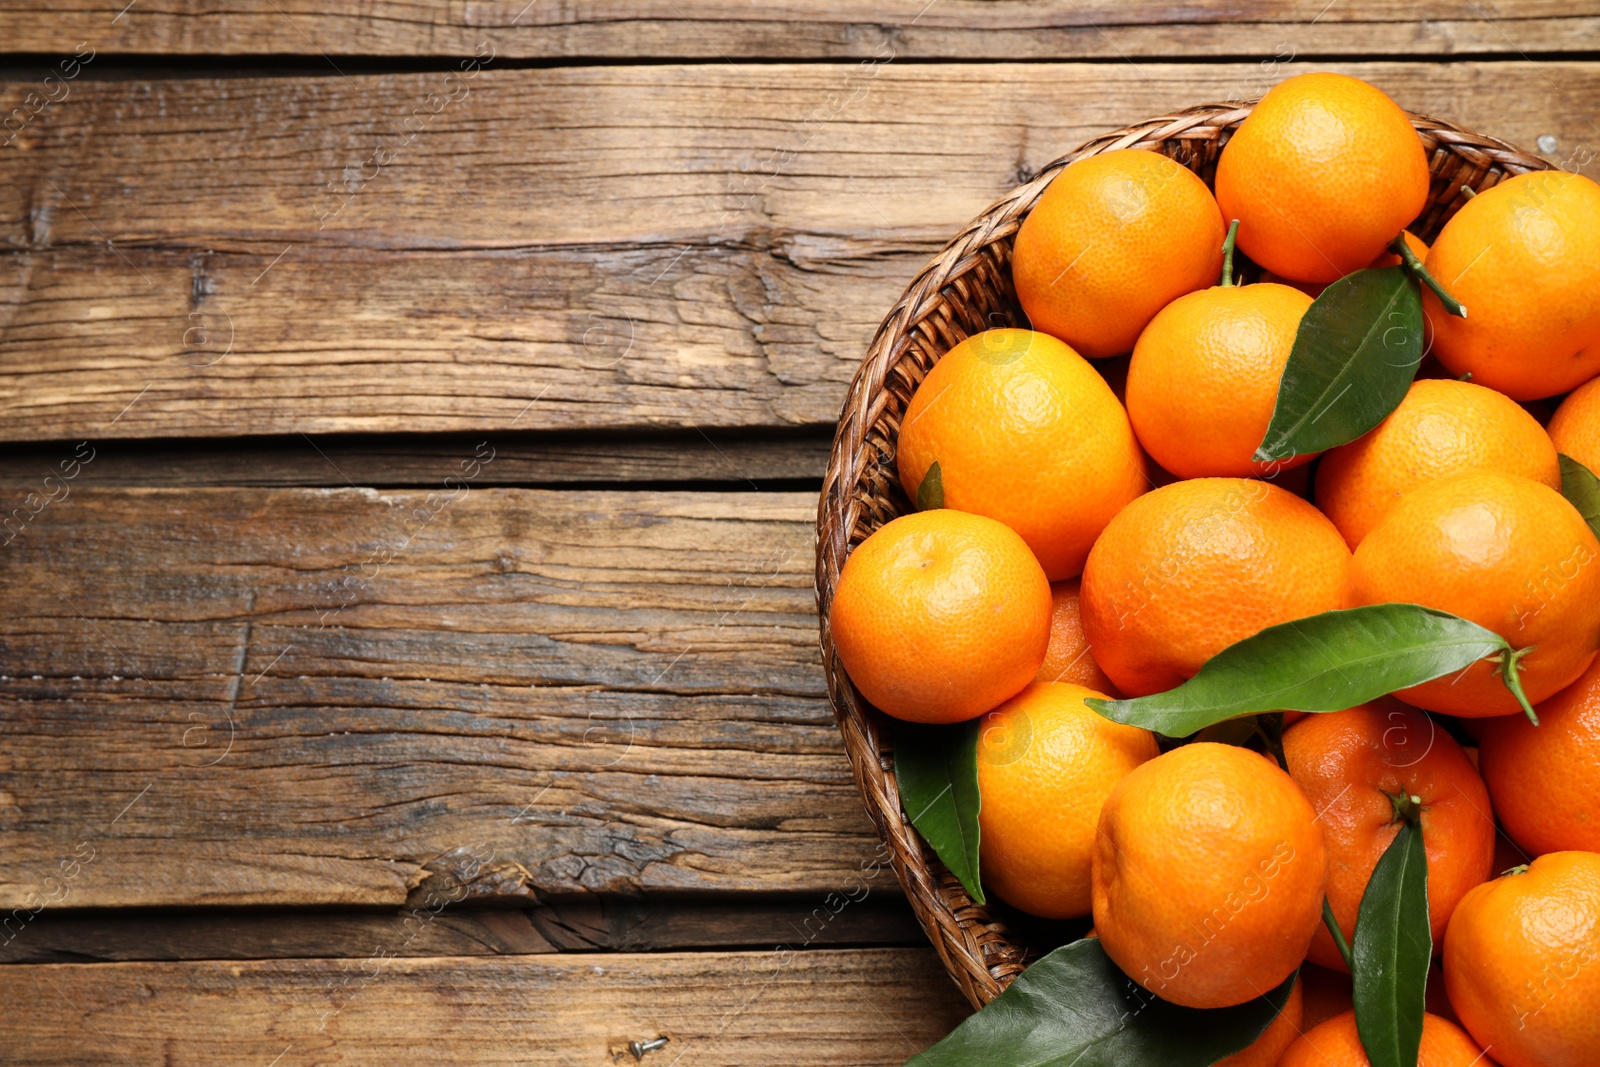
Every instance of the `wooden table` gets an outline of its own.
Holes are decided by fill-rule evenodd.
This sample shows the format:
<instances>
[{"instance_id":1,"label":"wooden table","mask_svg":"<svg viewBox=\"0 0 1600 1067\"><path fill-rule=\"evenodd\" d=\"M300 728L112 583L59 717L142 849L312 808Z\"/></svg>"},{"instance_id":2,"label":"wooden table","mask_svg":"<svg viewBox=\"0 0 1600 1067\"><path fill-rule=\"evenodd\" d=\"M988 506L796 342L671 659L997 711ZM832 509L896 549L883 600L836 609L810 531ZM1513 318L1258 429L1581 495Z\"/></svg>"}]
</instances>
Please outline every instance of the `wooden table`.
<instances>
[{"instance_id":1,"label":"wooden table","mask_svg":"<svg viewBox=\"0 0 1600 1067\"><path fill-rule=\"evenodd\" d=\"M1251 98L1288 73L1328 67L1370 78L1408 105L1586 167L1600 142L1600 2L1477 0L1417 7L1397 0L1159 4L1061 0L656 0L413 2L0 1L0 228L0 521L0 926L0 1062L30 1064L635 1063L641 1041L645 1064L898 1064L948 1030L965 1011L910 916L857 800L825 700L813 619L811 519L834 417L873 326L919 265L963 222L1047 161L1095 133L1198 101Z\"/></svg>"}]
</instances>

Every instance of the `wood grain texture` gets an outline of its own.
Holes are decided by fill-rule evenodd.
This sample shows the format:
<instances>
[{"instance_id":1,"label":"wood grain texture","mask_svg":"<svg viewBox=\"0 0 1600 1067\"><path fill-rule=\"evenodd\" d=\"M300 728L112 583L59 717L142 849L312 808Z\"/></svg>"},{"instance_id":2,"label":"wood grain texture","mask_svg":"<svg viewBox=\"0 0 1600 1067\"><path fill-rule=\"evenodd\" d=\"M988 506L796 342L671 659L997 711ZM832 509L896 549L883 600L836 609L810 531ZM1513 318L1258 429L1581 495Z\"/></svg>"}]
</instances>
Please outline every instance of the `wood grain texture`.
<instances>
[{"instance_id":1,"label":"wood grain texture","mask_svg":"<svg viewBox=\"0 0 1600 1067\"><path fill-rule=\"evenodd\" d=\"M420 900L533 902L552 894L682 891L854 893L894 884L857 797L823 693L812 595L811 494L556 492L441 487L433 493L360 490L81 490L42 507L0 551L7 589L0 621L0 713L7 741L0 754L0 905L29 909L145 905L417 905Z\"/></svg>"},{"instance_id":2,"label":"wood grain texture","mask_svg":"<svg viewBox=\"0 0 1600 1067\"><path fill-rule=\"evenodd\" d=\"M655 66L482 72L412 138L397 133L432 93L450 93L444 74L74 82L69 97L40 111L0 160L0 436L10 440L670 426L825 426L836 417L847 381L881 315L924 259L985 205L1048 160L1096 133L1205 99L1247 98L1310 64L1047 64L880 64ZM1600 63L1340 64L1390 90L1401 103L1531 146L1544 134L1557 138L1557 159L1599 144ZM26 86L0 88L0 113L12 107Z\"/></svg>"},{"instance_id":3,"label":"wood grain texture","mask_svg":"<svg viewBox=\"0 0 1600 1067\"><path fill-rule=\"evenodd\" d=\"M759 436L688 430L655 434L548 434L323 436L312 442L300 436L259 440L206 439L177 442L124 440L104 444L75 481L75 486L170 488L192 486L325 487L435 487L457 471L459 462L486 439L497 453L480 482L492 486L673 488L688 487L742 491L819 489L828 458L832 435L822 430L785 434L769 431ZM38 480L74 450L69 444L49 443L0 447L0 489L18 497L39 488Z\"/></svg>"},{"instance_id":4,"label":"wood grain texture","mask_svg":"<svg viewBox=\"0 0 1600 1067\"><path fill-rule=\"evenodd\" d=\"M530 3L526 0L477 0L471 4L420 5L402 0L378 0L343 9L325 0L245 0L220 7L191 0L142 0L123 14L117 0L68 0L40 19L36 0L8 0L0 6L0 34L16 51L57 52L89 39L104 51L168 54L303 54L400 56L464 54L483 40L492 40L502 55L545 60L578 57L762 58L863 56L888 42L903 56L967 59L1167 56L1178 46L1191 55L1247 55L1269 52L1292 40L1305 55L1509 53L1584 49L1600 24L1595 4L1532 0L1431 3L1420 21L1416 5L1389 0L1224 3L1219 0L1129 5L1107 0L1014 0L1001 6L979 0L793 0L755 5L727 0L595 0L580 4Z\"/></svg>"},{"instance_id":5,"label":"wood grain texture","mask_svg":"<svg viewBox=\"0 0 1600 1067\"><path fill-rule=\"evenodd\" d=\"M278 1066L414 1063L422 1059L474 1065L572 1064L605 1067L638 1062L627 1052L628 1041L668 1036L669 1044L644 1059L645 1065L898 1065L942 1036L967 1013L930 948L562 957L399 959L17 966L0 968L0 999L7 1007L0 1029L9 1064L46 1065L255 1063Z\"/></svg>"},{"instance_id":6,"label":"wood grain texture","mask_svg":"<svg viewBox=\"0 0 1600 1067\"><path fill-rule=\"evenodd\" d=\"M384 944L398 957L520 955L556 952L654 952L689 949L765 949L780 943L803 943L813 948L832 946L921 946L927 943L904 897L891 888L854 901L836 912L811 896L753 900L722 895L660 899L647 895L554 900L529 908L455 908L418 922L408 911L315 911L271 908L87 913L46 911L29 923L23 935L0 941L0 964L332 957L362 959Z\"/></svg>"}]
</instances>

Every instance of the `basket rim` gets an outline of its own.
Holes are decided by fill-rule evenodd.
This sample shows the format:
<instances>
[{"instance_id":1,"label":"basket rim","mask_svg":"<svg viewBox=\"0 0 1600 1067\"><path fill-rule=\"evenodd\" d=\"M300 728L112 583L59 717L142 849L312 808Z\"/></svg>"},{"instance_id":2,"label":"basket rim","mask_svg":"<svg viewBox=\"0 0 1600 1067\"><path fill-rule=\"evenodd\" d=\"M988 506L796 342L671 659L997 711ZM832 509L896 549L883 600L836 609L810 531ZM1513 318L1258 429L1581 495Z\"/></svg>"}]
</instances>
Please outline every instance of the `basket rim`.
<instances>
[{"instance_id":1,"label":"basket rim","mask_svg":"<svg viewBox=\"0 0 1600 1067\"><path fill-rule=\"evenodd\" d=\"M892 722L866 702L840 665L828 625L828 613L839 573L865 522L857 490L873 463L892 462L892 446L870 440L888 411L887 381L910 350L912 332L936 315L947 301L966 299L961 283L1001 243L1009 240L1050 181L1069 164L1087 156L1123 148L1153 148L1194 169L1194 149L1216 153L1255 106L1256 102L1199 104L1094 137L1049 163L976 216L915 274L881 323L851 381L840 414L819 499L816 527L816 596L822 657L831 702L859 792L909 902L947 972L976 1009L996 997L1029 962L1029 951L986 906L976 904L921 839L901 809L885 727ZM1483 190L1510 175L1552 168L1552 164L1512 144L1409 110L1406 114L1424 141L1434 178L1425 215L1447 217L1467 199L1461 189Z\"/></svg>"}]
</instances>

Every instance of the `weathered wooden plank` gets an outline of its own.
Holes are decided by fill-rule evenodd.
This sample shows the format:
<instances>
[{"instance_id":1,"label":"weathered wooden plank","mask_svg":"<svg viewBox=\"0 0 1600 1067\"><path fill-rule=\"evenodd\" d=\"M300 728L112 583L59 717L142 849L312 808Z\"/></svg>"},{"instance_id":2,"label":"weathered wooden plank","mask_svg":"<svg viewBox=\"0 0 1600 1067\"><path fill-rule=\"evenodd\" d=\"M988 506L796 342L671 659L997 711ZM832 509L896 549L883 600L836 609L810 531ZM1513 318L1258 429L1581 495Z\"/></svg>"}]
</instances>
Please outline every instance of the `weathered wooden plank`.
<instances>
[{"instance_id":1,"label":"weathered wooden plank","mask_svg":"<svg viewBox=\"0 0 1600 1067\"><path fill-rule=\"evenodd\" d=\"M1002 7L976 0L872 0L798 0L752 5L724 0L596 0L581 4L554 5L522 0L487 0L469 5L419 5L398 0L379 0L344 9L323 0L246 0L221 8L191 0L143 0L122 13L116 0L67 0L43 20L22 0L0 4L0 34L16 51L59 52L88 39L103 51L158 54L460 55L489 40L502 56L541 59L588 57L756 58L864 56L887 46L906 57L969 59L1166 56L1177 46L1189 54L1246 55L1273 52L1290 43L1303 54L1504 53L1583 50L1600 24L1595 5L1536 0L1432 3L1421 21L1416 6L1393 0L1348 0L1342 3L1196 0L1189 3L1116 4L1113 0L1021 0Z\"/></svg>"},{"instance_id":2,"label":"weathered wooden plank","mask_svg":"<svg viewBox=\"0 0 1600 1067\"><path fill-rule=\"evenodd\" d=\"M412 904L429 897L534 901L549 894L693 891L814 893L893 884L856 795L825 700L815 640L810 494L559 492L477 489L460 480L431 493L360 490L84 490L40 507L0 551L6 591L0 622L0 715L7 739L0 755L0 903L9 908L206 904Z\"/></svg>"},{"instance_id":3,"label":"weathered wooden plank","mask_svg":"<svg viewBox=\"0 0 1600 1067\"><path fill-rule=\"evenodd\" d=\"M192 486L325 487L434 487L459 471L459 461L486 440L497 454L480 484L525 487L688 487L767 491L819 488L831 445L831 433L816 429L791 435L768 431L760 435L692 430L652 434L547 434L325 436L311 442L300 436L249 441L218 439L181 442L123 440L97 446L93 462L83 466L69 491L90 486L172 488ZM74 444L56 443L0 446L0 490L21 499L73 452Z\"/></svg>"},{"instance_id":4,"label":"weathered wooden plank","mask_svg":"<svg viewBox=\"0 0 1600 1067\"><path fill-rule=\"evenodd\" d=\"M39 112L0 160L0 380L0 438L23 439L665 426L825 425L836 416L850 373L881 315L927 254L1020 177L1092 134L1194 102L1250 95L1310 64L984 64L879 64L873 65L714 65L483 71L411 139L396 132L433 93L451 93L443 74L73 83L70 97ZM1531 145L1553 136L1558 160L1599 144L1600 63L1341 64L1389 89L1402 103ZM27 88L0 87L0 114Z\"/></svg>"},{"instance_id":5,"label":"weathered wooden plank","mask_svg":"<svg viewBox=\"0 0 1600 1067\"><path fill-rule=\"evenodd\" d=\"M453 1064L634 1064L628 1042L670 1039L644 1063L748 1066L752 1064L897 1065L943 1036L967 1010L929 949L780 951L563 957L322 960L21 966L0 968L0 997L8 1007L1 1025L9 1063L24 1065L260 1063L281 1066L415 1062L422 1048Z\"/></svg>"},{"instance_id":6,"label":"weathered wooden plank","mask_svg":"<svg viewBox=\"0 0 1600 1067\"><path fill-rule=\"evenodd\" d=\"M530 908L448 908L439 912L310 911L269 908L97 913L45 911L9 942L0 937L0 964L328 957L361 959L381 944L402 957L520 955L554 952L654 952L693 949L763 949L782 943L828 946L922 946L926 939L902 895L886 887L837 910L816 895L757 901L723 895L662 900L654 897L597 897L553 901Z\"/></svg>"}]
</instances>

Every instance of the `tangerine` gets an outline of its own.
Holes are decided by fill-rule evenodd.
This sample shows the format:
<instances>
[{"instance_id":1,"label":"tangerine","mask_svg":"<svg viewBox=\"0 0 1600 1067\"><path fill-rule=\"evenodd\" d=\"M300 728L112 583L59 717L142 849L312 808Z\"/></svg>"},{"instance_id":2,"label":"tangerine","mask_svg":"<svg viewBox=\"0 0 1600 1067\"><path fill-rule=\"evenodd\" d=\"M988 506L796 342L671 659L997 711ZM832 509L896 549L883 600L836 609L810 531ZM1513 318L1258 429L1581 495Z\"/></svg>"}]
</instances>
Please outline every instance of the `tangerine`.
<instances>
[{"instance_id":1,"label":"tangerine","mask_svg":"<svg viewBox=\"0 0 1600 1067\"><path fill-rule=\"evenodd\" d=\"M1053 582L1079 575L1092 544L1111 517L1148 486L1145 463L1124 408L1095 369L1064 343L1043 333L999 328L968 337L943 356L918 386L903 418L897 446L898 473L905 492L913 501L934 463L938 464L943 506L995 518L1021 534Z\"/></svg>"},{"instance_id":2,"label":"tangerine","mask_svg":"<svg viewBox=\"0 0 1600 1067\"><path fill-rule=\"evenodd\" d=\"M1138 696L1170 689L1193 675L1212 655L1267 626L1347 606L1350 553L1338 531L1313 505L1285 490L1257 480L1212 478L1176 482L1138 497L1110 522L1091 552L1083 574L1081 607L1084 629L1101 667L1124 694Z\"/></svg>"},{"instance_id":3,"label":"tangerine","mask_svg":"<svg viewBox=\"0 0 1600 1067\"><path fill-rule=\"evenodd\" d=\"M1327 1020L1304 1034L1289 1049L1276 1067L1371 1067L1360 1039L1354 1012L1350 1011ZM1466 1032L1447 1020L1431 1013L1425 1013L1416 1067L1494 1067L1494 1063Z\"/></svg>"},{"instance_id":4,"label":"tangerine","mask_svg":"<svg viewBox=\"0 0 1600 1067\"><path fill-rule=\"evenodd\" d=\"M1459 745L1423 713L1393 700L1332 713L1309 715L1283 734L1283 746L1289 772L1317 811L1327 844L1330 864L1327 899L1348 943L1353 937L1356 918L1372 872L1408 814L1420 819L1427 861L1429 918L1435 945L1441 945L1449 917L1463 895L1490 875L1496 832L1486 787ZM1318 928L1307 958L1328 969L1348 970L1328 931Z\"/></svg>"},{"instance_id":5,"label":"tangerine","mask_svg":"<svg viewBox=\"0 0 1600 1067\"><path fill-rule=\"evenodd\" d=\"M1116 356L1130 351L1141 331L1160 309L1177 297L1213 283L1220 273L1225 226L1209 188L1191 171L1164 155L1141 149L1123 149L1096 154L1072 162L1052 180L1025 219L1015 239L1012 268L1017 297L1035 329L1055 335L1089 358Z\"/></svg>"},{"instance_id":6,"label":"tangerine","mask_svg":"<svg viewBox=\"0 0 1600 1067\"><path fill-rule=\"evenodd\" d=\"M1560 490L1561 474L1555 446L1540 424L1514 401L1489 388L1452 379L1415 380L1397 408L1374 429L1356 441L1328 451L1317 470L1315 500L1354 549L1405 493L1437 477L1467 469L1487 467L1528 478Z\"/></svg>"},{"instance_id":7,"label":"tangerine","mask_svg":"<svg viewBox=\"0 0 1600 1067\"><path fill-rule=\"evenodd\" d=\"M1600 853L1600 661L1599 657L1578 680L1537 706L1540 722L1537 728L1522 715L1487 719L1479 750L1481 769L1495 809L1511 838L1533 854L1572 850Z\"/></svg>"},{"instance_id":8,"label":"tangerine","mask_svg":"<svg viewBox=\"0 0 1600 1067\"><path fill-rule=\"evenodd\" d=\"M1092 871L1094 925L1106 953L1133 981L1166 1000L1187 1007L1214 1008L1244 1003L1280 985L1299 965L1319 924L1328 871L1328 856L1314 810L1292 778L1256 752L1224 744L1197 741L1143 763L1118 782L1102 806Z\"/></svg>"},{"instance_id":9,"label":"tangerine","mask_svg":"<svg viewBox=\"0 0 1600 1067\"><path fill-rule=\"evenodd\" d=\"M1600 854L1574 851L1551 853L1472 890L1459 904L1447 930L1444 951L1445 980L1449 997L1466 1029L1506 1067L1576 1067L1600 1063Z\"/></svg>"},{"instance_id":10,"label":"tangerine","mask_svg":"<svg viewBox=\"0 0 1600 1067\"><path fill-rule=\"evenodd\" d=\"M1075 578L1052 584L1052 615L1050 637L1045 659L1036 677L1037 681L1069 682L1114 696L1120 695L1094 659L1091 647L1083 630L1080 606L1081 579Z\"/></svg>"},{"instance_id":11,"label":"tangerine","mask_svg":"<svg viewBox=\"0 0 1600 1067\"><path fill-rule=\"evenodd\" d=\"M1424 289L1424 309L1435 330L1434 354L1450 372L1524 401L1566 393L1600 372L1600 185L1581 175L1551 169L1512 176L1468 201L1438 234L1426 260L1427 270L1469 312L1465 319L1445 314L1437 296Z\"/></svg>"},{"instance_id":12,"label":"tangerine","mask_svg":"<svg viewBox=\"0 0 1600 1067\"><path fill-rule=\"evenodd\" d=\"M1594 378L1576 389L1564 399L1551 418L1548 425L1549 435L1557 451L1574 459L1586 466L1592 473L1600 472L1600 378Z\"/></svg>"},{"instance_id":13,"label":"tangerine","mask_svg":"<svg viewBox=\"0 0 1600 1067\"><path fill-rule=\"evenodd\" d=\"M1236 130L1219 157L1215 180L1216 198L1224 218L1241 220L1237 244L1252 260L1279 276L1303 282L1326 283L1371 263L1425 206L1431 176L1422 142L1406 114L1384 92L1359 79L1332 73L1311 73L1289 78L1270 89Z\"/></svg>"},{"instance_id":14,"label":"tangerine","mask_svg":"<svg viewBox=\"0 0 1600 1067\"><path fill-rule=\"evenodd\" d=\"M984 881L1001 900L1032 914L1056 920L1088 915L1091 907L1090 872L1100 807L1116 782L1133 769L1158 754L1156 739L1148 731L1115 723L1087 707L1084 699L1106 695L1072 683L1036 682L983 717L979 729L978 762L980 861Z\"/></svg>"},{"instance_id":15,"label":"tangerine","mask_svg":"<svg viewBox=\"0 0 1600 1067\"><path fill-rule=\"evenodd\" d=\"M1279 382L1293 346L1301 318L1313 299L1288 285L1261 283L1243 286L1221 285L1182 296L1162 309L1140 335L1130 363L1127 386L1127 410L1139 441L1157 464L1181 478L1216 476L1240 477L1285 469L1311 461L1315 453L1296 456L1289 462L1256 460L1254 456L1266 433L1276 404Z\"/></svg>"},{"instance_id":16,"label":"tangerine","mask_svg":"<svg viewBox=\"0 0 1600 1067\"><path fill-rule=\"evenodd\" d=\"M1355 603L1409 602L1456 614L1495 632L1524 654L1520 661L1520 679L1528 699L1536 704L1573 682L1588 667L1600 645L1600 543L1572 504L1547 485L1492 469L1474 469L1437 478L1407 493L1356 549L1352 571ZM1397 693L1401 699L1428 710L1473 718L1513 714L1520 706L1499 675L1500 663L1484 658L1457 675L1440 678Z\"/></svg>"},{"instance_id":17,"label":"tangerine","mask_svg":"<svg viewBox=\"0 0 1600 1067\"><path fill-rule=\"evenodd\" d=\"M1048 645L1051 605L1049 585L1036 559L1018 535L996 520L953 510L939 509L898 517L874 532L849 554L839 577L826 622L840 661L862 696L887 714L916 722L947 723L974 718L1021 691L1036 675Z\"/></svg>"}]
</instances>

